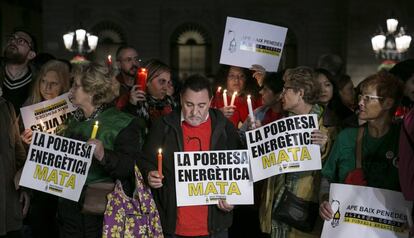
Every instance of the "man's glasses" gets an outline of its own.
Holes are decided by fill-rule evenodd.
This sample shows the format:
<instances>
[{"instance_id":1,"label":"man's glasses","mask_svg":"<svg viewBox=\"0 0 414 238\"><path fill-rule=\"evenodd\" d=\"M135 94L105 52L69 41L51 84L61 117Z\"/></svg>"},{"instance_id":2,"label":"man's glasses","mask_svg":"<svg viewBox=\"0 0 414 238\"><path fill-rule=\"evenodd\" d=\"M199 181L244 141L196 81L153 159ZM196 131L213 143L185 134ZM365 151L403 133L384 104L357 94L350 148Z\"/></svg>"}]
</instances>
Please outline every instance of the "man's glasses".
<instances>
[{"instance_id":1,"label":"man's glasses","mask_svg":"<svg viewBox=\"0 0 414 238\"><path fill-rule=\"evenodd\" d=\"M361 99L365 102L363 103L367 103L373 100L380 100L384 98L385 97L370 95L363 95L359 94L358 97L358 101L362 100Z\"/></svg>"},{"instance_id":2,"label":"man's glasses","mask_svg":"<svg viewBox=\"0 0 414 238\"><path fill-rule=\"evenodd\" d=\"M18 45L27 45L31 50L32 48L31 43L27 40L21 37L19 37L16 35L11 35L6 38L6 42L9 44L13 42L13 41Z\"/></svg>"},{"instance_id":3,"label":"man's glasses","mask_svg":"<svg viewBox=\"0 0 414 238\"><path fill-rule=\"evenodd\" d=\"M140 64L141 63L141 59L137 56L133 57L127 57L119 60L119 61L124 62L130 63L133 62Z\"/></svg>"}]
</instances>

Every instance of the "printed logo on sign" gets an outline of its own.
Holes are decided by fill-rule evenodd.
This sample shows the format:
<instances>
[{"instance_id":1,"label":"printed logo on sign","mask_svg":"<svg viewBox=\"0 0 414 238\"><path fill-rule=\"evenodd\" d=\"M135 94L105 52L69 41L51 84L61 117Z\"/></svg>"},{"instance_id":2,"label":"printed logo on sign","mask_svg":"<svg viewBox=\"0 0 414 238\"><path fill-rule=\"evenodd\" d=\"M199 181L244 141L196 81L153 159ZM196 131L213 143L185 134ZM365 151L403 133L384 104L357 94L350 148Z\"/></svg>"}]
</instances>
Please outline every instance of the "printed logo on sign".
<instances>
[{"instance_id":1,"label":"printed logo on sign","mask_svg":"<svg viewBox=\"0 0 414 238\"><path fill-rule=\"evenodd\" d=\"M339 226L340 216L341 218L340 209L340 202L337 200L332 200L331 205L332 210L334 211L336 210L336 212L334 214L333 218L331 222L331 226L334 228L338 226Z\"/></svg>"},{"instance_id":2,"label":"printed logo on sign","mask_svg":"<svg viewBox=\"0 0 414 238\"><path fill-rule=\"evenodd\" d=\"M229 43L229 47L228 49L230 53L234 53L235 52L237 48L237 44L235 38L235 32L233 30L229 30L228 33L228 34L233 36L232 40Z\"/></svg>"}]
</instances>

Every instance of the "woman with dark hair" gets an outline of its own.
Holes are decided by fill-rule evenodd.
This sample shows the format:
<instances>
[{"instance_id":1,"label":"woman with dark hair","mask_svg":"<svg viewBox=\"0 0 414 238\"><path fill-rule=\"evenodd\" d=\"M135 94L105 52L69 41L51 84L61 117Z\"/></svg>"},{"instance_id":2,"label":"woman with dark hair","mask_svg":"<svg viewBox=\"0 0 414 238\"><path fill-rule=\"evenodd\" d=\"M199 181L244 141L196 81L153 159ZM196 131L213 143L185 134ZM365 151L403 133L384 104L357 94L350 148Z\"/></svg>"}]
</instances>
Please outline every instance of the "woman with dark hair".
<instances>
[{"instance_id":1,"label":"woman with dark hair","mask_svg":"<svg viewBox=\"0 0 414 238\"><path fill-rule=\"evenodd\" d=\"M414 130L414 109L413 105L414 101L414 59L408 59L410 60L403 61L395 65L389 72L393 74L401 79L404 83L404 94L402 102L404 108L412 108L403 117L403 123L400 135L399 153L400 157L399 162L399 174L401 189L404 195L407 200L414 200Z\"/></svg>"},{"instance_id":2,"label":"woman with dark hair","mask_svg":"<svg viewBox=\"0 0 414 238\"><path fill-rule=\"evenodd\" d=\"M350 114L348 113L349 109L344 105L342 101L333 75L328 71L324 69L315 69L315 73L317 74L317 78L321 85L321 93L319 99L319 104L324 107L324 125L328 127L343 127L344 125L343 121L352 115L352 110Z\"/></svg>"},{"instance_id":3,"label":"woman with dark hair","mask_svg":"<svg viewBox=\"0 0 414 238\"><path fill-rule=\"evenodd\" d=\"M171 87L173 84L171 77L171 70L168 65L156 59L152 59L144 63L143 67L146 68L148 74L147 78L146 91L142 90L139 85L134 85L130 92L129 102L124 109L124 111L130 113L138 118L143 129L142 137L140 140L140 146L142 146L146 135L153 122L158 118L171 112L177 105L172 96L168 95L168 91L171 91Z\"/></svg>"},{"instance_id":4,"label":"woman with dark hair","mask_svg":"<svg viewBox=\"0 0 414 238\"><path fill-rule=\"evenodd\" d=\"M79 108L58 129L58 134L70 138L85 141L89 144L94 144L95 148L93 156L93 160L86 179L85 186L100 182L112 182L118 179L121 181L129 181L134 174L134 169L135 159L139 158L139 125L137 119L126 113L118 111L112 104L117 92L113 85L112 76L107 67L93 63L85 63L74 68L73 72L74 82L70 91L70 96L72 103ZM82 213L81 210L82 204L66 199L60 198L58 205L58 217L60 225L60 237L64 238L83 237L101 237L102 233L103 215L93 215ZM99 121L99 130L95 139L90 137L95 121ZM125 186L124 189L127 194L132 193L130 186ZM85 194L82 191L80 202Z\"/></svg>"},{"instance_id":5,"label":"woman with dark hair","mask_svg":"<svg viewBox=\"0 0 414 238\"><path fill-rule=\"evenodd\" d=\"M252 103L253 109L261 105L259 91L259 87L256 80L252 78L249 70L241 67L233 66L223 65L218 73L216 81L217 87L219 86L223 88L222 91L227 90L227 106L224 105L224 100L222 95L215 94L219 97L214 97L212 103L212 107L217 108L222 111L225 116L231 121L236 128L239 128L246 119L248 115L248 110L246 98L249 93L252 97ZM231 100L233 93L238 93L234 101L234 105L231 105Z\"/></svg>"},{"instance_id":6,"label":"woman with dark hair","mask_svg":"<svg viewBox=\"0 0 414 238\"><path fill-rule=\"evenodd\" d=\"M358 96L359 100L359 119L366 121L366 123L358 128L348 128L343 130L337 137L331 153L322 170L323 179L321 185L321 204L319 210L320 215L323 219L328 220L332 218L332 210L328 198L329 184L334 182L368 186L393 190L400 191L397 166L399 153L398 148L398 141L400 130L400 125L393 123L394 113L400 101L403 90L401 82L395 77L386 71L382 71L378 73L370 76L363 81L360 86L361 94ZM361 169L356 167L356 151L357 143L361 145L360 155L362 159ZM362 139L357 141L357 136Z\"/></svg>"}]
</instances>

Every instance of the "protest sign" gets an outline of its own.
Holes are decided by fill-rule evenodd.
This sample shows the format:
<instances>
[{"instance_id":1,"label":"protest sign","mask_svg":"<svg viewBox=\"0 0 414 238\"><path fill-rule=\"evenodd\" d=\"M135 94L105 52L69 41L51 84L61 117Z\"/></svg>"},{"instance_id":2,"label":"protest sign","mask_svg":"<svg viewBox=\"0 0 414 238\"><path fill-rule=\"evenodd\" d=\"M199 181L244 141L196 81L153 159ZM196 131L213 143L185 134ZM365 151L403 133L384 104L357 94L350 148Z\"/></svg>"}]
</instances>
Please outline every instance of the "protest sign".
<instances>
[{"instance_id":1,"label":"protest sign","mask_svg":"<svg viewBox=\"0 0 414 238\"><path fill-rule=\"evenodd\" d=\"M368 187L331 183L329 200L331 204L333 212L333 219L324 222L322 234L321 238L329 238L334 237L338 238L359 237L396 238L408 238L407 216L411 216L412 206L412 202L406 201L401 192Z\"/></svg>"},{"instance_id":2,"label":"protest sign","mask_svg":"<svg viewBox=\"0 0 414 238\"><path fill-rule=\"evenodd\" d=\"M287 32L287 28L248 20L231 17L227 17L221 53L220 62L222 64L232 65L249 68L254 64L262 65L268 72L276 72L280 61L286 36Z\"/></svg>"},{"instance_id":3,"label":"protest sign","mask_svg":"<svg viewBox=\"0 0 414 238\"><path fill-rule=\"evenodd\" d=\"M84 142L63 137L35 131L33 137L20 181L20 185L40 191L55 195L75 201L78 201L88 173L91 163L95 146L89 146Z\"/></svg>"},{"instance_id":4,"label":"protest sign","mask_svg":"<svg viewBox=\"0 0 414 238\"><path fill-rule=\"evenodd\" d=\"M20 109L23 122L26 129L30 129L33 131L47 132L48 133L55 134L56 127L60 125L63 121L67 119L68 115L76 109L68 99L68 92L50 100L44 101L39 103L24 107Z\"/></svg>"},{"instance_id":5,"label":"protest sign","mask_svg":"<svg viewBox=\"0 0 414 238\"><path fill-rule=\"evenodd\" d=\"M174 154L177 206L202 205L218 204L218 200L222 199L233 205L242 204L253 204L253 184L249 179L249 159L246 150L233 150L231 151L208 151L186 152L175 152Z\"/></svg>"},{"instance_id":6,"label":"protest sign","mask_svg":"<svg viewBox=\"0 0 414 238\"><path fill-rule=\"evenodd\" d=\"M293 116L281 119L256 129L246 132L246 138L247 142L253 181L258 181L282 173L316 170L321 169L321 157L319 145L311 144L311 132L319 127L316 114L301 115Z\"/></svg>"}]
</instances>

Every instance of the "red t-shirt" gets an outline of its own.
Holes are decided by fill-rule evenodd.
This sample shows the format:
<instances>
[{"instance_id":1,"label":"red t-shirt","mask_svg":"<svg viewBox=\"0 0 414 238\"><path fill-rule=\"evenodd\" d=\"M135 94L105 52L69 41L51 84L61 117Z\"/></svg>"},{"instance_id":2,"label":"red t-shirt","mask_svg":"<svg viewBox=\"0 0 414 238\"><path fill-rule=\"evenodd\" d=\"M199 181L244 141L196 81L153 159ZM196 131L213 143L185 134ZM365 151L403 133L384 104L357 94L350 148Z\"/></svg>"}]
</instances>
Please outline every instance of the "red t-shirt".
<instances>
[{"instance_id":1,"label":"red t-shirt","mask_svg":"<svg viewBox=\"0 0 414 238\"><path fill-rule=\"evenodd\" d=\"M208 229L208 205L200 205L198 206L192 206L178 207L177 211L176 234L182 236L205 236L209 234ZM211 120L209 117L208 120L196 127L194 127L183 121L182 124L183 139L184 151L205 151L210 150L211 126Z\"/></svg>"}]
</instances>

